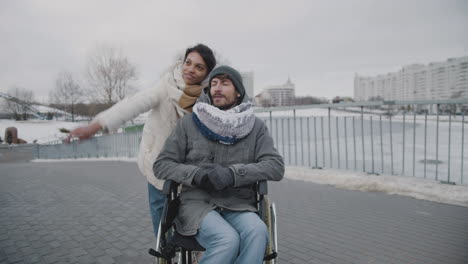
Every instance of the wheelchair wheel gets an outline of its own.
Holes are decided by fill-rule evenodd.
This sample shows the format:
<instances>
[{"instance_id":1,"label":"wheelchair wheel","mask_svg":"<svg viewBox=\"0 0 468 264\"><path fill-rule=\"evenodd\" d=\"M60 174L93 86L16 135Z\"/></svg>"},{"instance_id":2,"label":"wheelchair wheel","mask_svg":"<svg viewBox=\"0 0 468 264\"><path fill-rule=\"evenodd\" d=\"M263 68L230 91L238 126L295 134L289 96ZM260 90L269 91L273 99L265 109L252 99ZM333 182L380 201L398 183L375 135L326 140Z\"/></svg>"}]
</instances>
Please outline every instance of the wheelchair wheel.
<instances>
[{"instance_id":1,"label":"wheelchair wheel","mask_svg":"<svg viewBox=\"0 0 468 264\"><path fill-rule=\"evenodd\" d=\"M262 220L264 221L267 227L268 233L268 241L265 253L266 256L273 254L277 252L276 237L276 215L274 207L274 203L273 205L269 200L268 197L264 197L262 207L264 211ZM276 258L269 260L265 260L264 263L267 264L276 264L277 262L277 256Z\"/></svg>"}]
</instances>

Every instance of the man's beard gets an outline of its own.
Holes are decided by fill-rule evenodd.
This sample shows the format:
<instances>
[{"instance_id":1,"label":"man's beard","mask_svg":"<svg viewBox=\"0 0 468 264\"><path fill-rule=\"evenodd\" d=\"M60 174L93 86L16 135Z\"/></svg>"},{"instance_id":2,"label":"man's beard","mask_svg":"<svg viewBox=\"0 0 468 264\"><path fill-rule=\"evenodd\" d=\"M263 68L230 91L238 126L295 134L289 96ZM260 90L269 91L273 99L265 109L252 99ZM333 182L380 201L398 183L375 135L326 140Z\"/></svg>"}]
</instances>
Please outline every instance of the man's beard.
<instances>
[{"instance_id":1,"label":"man's beard","mask_svg":"<svg viewBox=\"0 0 468 264\"><path fill-rule=\"evenodd\" d=\"M233 108L237 103L237 99L235 100L231 103L226 104L219 106L215 106L221 110L227 110Z\"/></svg>"}]
</instances>

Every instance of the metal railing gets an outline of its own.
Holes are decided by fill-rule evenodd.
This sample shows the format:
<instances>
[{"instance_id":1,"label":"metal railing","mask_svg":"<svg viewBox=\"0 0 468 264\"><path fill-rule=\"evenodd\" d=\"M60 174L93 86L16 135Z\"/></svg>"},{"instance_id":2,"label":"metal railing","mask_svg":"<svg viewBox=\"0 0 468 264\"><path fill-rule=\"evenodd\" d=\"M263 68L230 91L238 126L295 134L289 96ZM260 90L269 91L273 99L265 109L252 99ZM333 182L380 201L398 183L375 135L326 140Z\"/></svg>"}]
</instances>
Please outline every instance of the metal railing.
<instances>
[{"instance_id":1,"label":"metal railing","mask_svg":"<svg viewBox=\"0 0 468 264\"><path fill-rule=\"evenodd\" d=\"M406 101L390 101L316 105L260 109L256 112L267 113L262 119L266 122L274 139L276 146L288 165L318 168L326 167L366 172L370 174L383 174L400 175L433 179L445 183L465 184L464 169L468 164L464 156L465 145L465 113L468 99L458 99L456 100ZM413 110L419 109L422 114L400 110L409 108ZM323 109L322 113L311 113L310 109ZM461 109L458 115L451 114L455 109ZM429 115L428 111L434 111L435 115ZM447 112L442 115L442 108Z\"/></svg>"},{"instance_id":2,"label":"metal railing","mask_svg":"<svg viewBox=\"0 0 468 264\"><path fill-rule=\"evenodd\" d=\"M315 168L335 168L366 172L372 174L382 174L401 175L433 179L446 183L465 184L464 175L468 162L464 155L465 145L465 112L468 108L468 98L458 100L430 101L393 101L329 104L255 109L257 114L265 121L275 142L275 146L284 158L286 164L290 166L305 166ZM53 145L38 145L36 157L43 159L52 159L94 157L133 157L137 155L141 133L134 132L96 137L88 141ZM462 109L459 115L451 114L453 110ZM408 108L415 111L407 112ZM431 110L434 114L428 115ZM443 109L446 114L441 114Z\"/></svg>"},{"instance_id":3,"label":"metal railing","mask_svg":"<svg viewBox=\"0 0 468 264\"><path fill-rule=\"evenodd\" d=\"M36 153L36 158L43 159L65 159L88 158L113 157L136 157L138 153L138 149L141 138L141 132L130 132L128 133L121 133L101 136L90 138L89 140L79 141L74 141L68 144L50 144L38 145Z\"/></svg>"}]
</instances>

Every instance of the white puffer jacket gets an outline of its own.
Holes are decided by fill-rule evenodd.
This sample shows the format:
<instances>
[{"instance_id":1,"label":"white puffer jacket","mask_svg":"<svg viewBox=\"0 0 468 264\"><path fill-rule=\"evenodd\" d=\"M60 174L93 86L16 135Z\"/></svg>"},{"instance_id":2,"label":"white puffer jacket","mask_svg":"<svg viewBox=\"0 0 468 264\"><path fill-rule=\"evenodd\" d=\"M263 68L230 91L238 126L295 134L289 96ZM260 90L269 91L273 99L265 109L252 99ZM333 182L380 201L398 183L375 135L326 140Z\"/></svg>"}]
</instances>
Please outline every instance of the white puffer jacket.
<instances>
[{"instance_id":1,"label":"white puffer jacket","mask_svg":"<svg viewBox=\"0 0 468 264\"><path fill-rule=\"evenodd\" d=\"M162 75L158 85L152 88L139 92L132 97L126 98L107 110L99 114L94 118L93 122L98 122L101 126L106 128L110 131L116 130L125 122L134 118L140 114L145 112L151 110L144 125L138 158L138 165L140 170L146 177L148 182L161 191L164 181L156 179L153 173L152 167L166 140L175 126L178 119L188 113L178 106L178 102L183 90L185 86L182 76L182 70L183 56Z\"/></svg>"}]
</instances>

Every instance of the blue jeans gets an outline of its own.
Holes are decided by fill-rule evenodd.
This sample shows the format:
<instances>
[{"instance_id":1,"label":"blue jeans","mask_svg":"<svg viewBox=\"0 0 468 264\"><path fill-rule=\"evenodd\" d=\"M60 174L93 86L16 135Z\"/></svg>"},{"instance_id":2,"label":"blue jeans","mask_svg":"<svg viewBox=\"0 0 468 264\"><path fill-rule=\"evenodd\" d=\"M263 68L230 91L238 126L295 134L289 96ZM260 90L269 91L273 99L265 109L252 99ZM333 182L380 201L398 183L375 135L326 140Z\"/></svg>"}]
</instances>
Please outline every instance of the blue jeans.
<instances>
[{"instance_id":1,"label":"blue jeans","mask_svg":"<svg viewBox=\"0 0 468 264\"><path fill-rule=\"evenodd\" d=\"M251 263L262 263L268 239L268 235L267 228L264 222L260 219L258 215L252 212L238 212L224 209L222 210L215 210L210 212L204 217L197 235L195 237L199 244L203 246L206 250L202 258L199 263L203 264L234 263L238 264Z\"/></svg>"},{"instance_id":2,"label":"blue jeans","mask_svg":"<svg viewBox=\"0 0 468 264\"><path fill-rule=\"evenodd\" d=\"M164 203L166 198L163 193L152 185L153 184L148 183L148 196L150 211L152 219L153 228L155 236L157 239L159 225L161 220L162 211L164 206Z\"/></svg>"}]
</instances>

